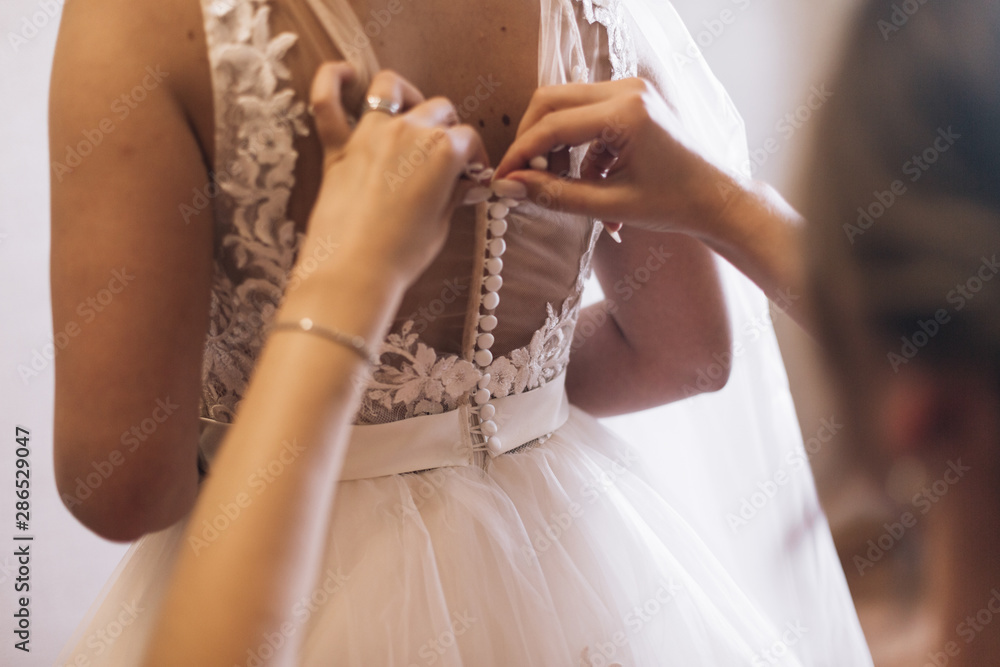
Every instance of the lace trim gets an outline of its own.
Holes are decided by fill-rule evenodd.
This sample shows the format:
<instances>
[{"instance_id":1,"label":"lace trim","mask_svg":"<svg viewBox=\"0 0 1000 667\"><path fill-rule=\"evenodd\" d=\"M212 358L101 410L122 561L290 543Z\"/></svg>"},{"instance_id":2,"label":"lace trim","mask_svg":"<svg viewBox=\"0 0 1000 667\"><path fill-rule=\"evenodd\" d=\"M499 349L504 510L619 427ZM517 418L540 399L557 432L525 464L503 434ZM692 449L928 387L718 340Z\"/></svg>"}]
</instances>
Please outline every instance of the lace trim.
<instances>
[{"instance_id":1,"label":"lace trim","mask_svg":"<svg viewBox=\"0 0 1000 667\"><path fill-rule=\"evenodd\" d=\"M588 248L581 258L577 281L570 295L564 300L558 314L552 304L546 304L547 318L542 328L536 331L528 345L513 351L507 356L497 358L486 370L493 377L488 387L494 397L501 397L538 388L562 373L568 365L572 340L582 301L582 295L585 283L590 274L593 251L602 226L595 222L592 228Z\"/></svg>"},{"instance_id":2,"label":"lace trim","mask_svg":"<svg viewBox=\"0 0 1000 667\"><path fill-rule=\"evenodd\" d=\"M609 46L609 56L612 68L612 80L633 77L637 75L638 63L635 45L625 19L625 10L620 0L579 0L583 3L584 17L592 24L596 21L604 27L608 36Z\"/></svg>"},{"instance_id":3,"label":"lace trim","mask_svg":"<svg viewBox=\"0 0 1000 667\"><path fill-rule=\"evenodd\" d=\"M267 0L203 0L216 107L216 173L212 175L220 191L214 202L219 237L203 363L202 416L226 423L232 422L266 337L265 333L283 297L285 286L303 236L286 216L287 205L295 180L293 172L298 155L293 145L295 137L310 133L302 118L306 108L288 85L291 73L281 61L298 38L293 32L270 36ZM558 308L547 303L547 319L527 345L495 359L484 369L456 355L441 356L419 340L412 320L386 338L381 348L383 362L374 372L354 423L364 424L382 423L452 410L463 404L486 372L492 376L487 388L494 398L536 389L566 370L582 294L601 224L595 221L588 248L582 256L576 285ZM588 19L607 25L615 71L621 77L635 58L621 20L621 8L617 3L584 1Z\"/></svg>"},{"instance_id":4,"label":"lace trim","mask_svg":"<svg viewBox=\"0 0 1000 667\"><path fill-rule=\"evenodd\" d=\"M270 9L263 0L221 0L203 5L215 99L216 172L212 175L219 192L214 201L219 242L216 255L210 311L210 325L203 358L203 416L231 423L263 343L261 332L276 311L303 235L286 216L287 203L295 180L293 171L298 155L293 146L294 137L310 133L303 120L305 104L294 100L294 92L287 84L292 74L281 61L298 37L289 31L271 38L268 22Z\"/></svg>"}]
</instances>

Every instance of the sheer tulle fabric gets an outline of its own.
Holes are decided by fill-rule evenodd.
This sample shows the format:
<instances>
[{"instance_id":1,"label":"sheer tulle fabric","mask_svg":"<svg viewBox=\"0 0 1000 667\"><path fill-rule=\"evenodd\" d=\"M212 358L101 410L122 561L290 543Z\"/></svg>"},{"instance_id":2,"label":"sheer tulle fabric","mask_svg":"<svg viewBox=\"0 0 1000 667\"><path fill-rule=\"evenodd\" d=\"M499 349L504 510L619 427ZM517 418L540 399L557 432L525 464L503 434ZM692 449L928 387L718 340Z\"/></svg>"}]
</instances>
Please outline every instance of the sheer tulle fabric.
<instances>
[{"instance_id":1,"label":"sheer tulle fabric","mask_svg":"<svg viewBox=\"0 0 1000 667\"><path fill-rule=\"evenodd\" d=\"M257 665L284 641L304 641L300 664L309 666L444 665L449 667L585 665L749 665L781 640L684 521L647 483L638 453L581 410L572 407L570 420L546 442L496 459L488 475L474 465L341 483L322 568L313 591L296 606L292 632L260 637L259 645L248 647L244 664ZM61 655L60 664L71 664L79 654L100 665L136 665L153 624L167 572L178 547L186 521L141 539L131 550L87 628L91 631L113 625L125 604L142 610L117 641L97 655L82 637L75 653ZM800 665L787 654L779 661L765 664Z\"/></svg>"}]
</instances>

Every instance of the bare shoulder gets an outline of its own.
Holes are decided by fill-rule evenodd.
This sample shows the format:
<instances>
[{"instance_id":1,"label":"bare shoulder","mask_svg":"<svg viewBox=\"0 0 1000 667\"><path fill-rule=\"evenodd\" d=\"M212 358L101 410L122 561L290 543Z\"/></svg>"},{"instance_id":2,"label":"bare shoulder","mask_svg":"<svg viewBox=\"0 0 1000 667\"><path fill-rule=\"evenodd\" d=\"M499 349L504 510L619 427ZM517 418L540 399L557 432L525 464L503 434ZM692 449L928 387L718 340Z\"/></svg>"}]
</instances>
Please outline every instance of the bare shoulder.
<instances>
[{"instance_id":1,"label":"bare shoulder","mask_svg":"<svg viewBox=\"0 0 1000 667\"><path fill-rule=\"evenodd\" d=\"M70 78L77 84L66 88L92 91L93 102L108 106L110 120L122 119L155 89L168 92L187 118L207 160L211 157L212 117L211 80L207 53L201 0L158 0L154 2L137 2L133 0L65 0L51 86L55 92Z\"/></svg>"},{"instance_id":2,"label":"bare shoulder","mask_svg":"<svg viewBox=\"0 0 1000 667\"><path fill-rule=\"evenodd\" d=\"M203 212L197 224L187 224L180 207L209 181L211 122L211 86L198 0L67 0L54 56L49 101L49 148L52 166L50 275L53 328L70 336L56 357L54 447L57 486L67 507L84 523L107 538L130 540L173 523L189 509L197 492L196 453L201 386L201 362L209 310L213 263L213 230L211 210ZM158 401L174 406L171 418L161 422L140 448L131 446L126 436L158 407ZM121 470L81 500L75 485L100 461L119 461Z\"/></svg>"}]
</instances>

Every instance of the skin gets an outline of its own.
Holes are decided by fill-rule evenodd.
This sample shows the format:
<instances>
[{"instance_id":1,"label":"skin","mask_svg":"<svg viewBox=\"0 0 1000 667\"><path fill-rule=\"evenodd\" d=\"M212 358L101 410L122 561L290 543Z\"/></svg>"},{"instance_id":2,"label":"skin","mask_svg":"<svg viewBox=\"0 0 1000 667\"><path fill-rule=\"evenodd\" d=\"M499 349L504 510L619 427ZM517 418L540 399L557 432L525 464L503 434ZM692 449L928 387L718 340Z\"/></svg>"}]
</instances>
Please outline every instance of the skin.
<instances>
[{"instance_id":1,"label":"skin","mask_svg":"<svg viewBox=\"0 0 1000 667\"><path fill-rule=\"evenodd\" d=\"M542 88L536 91L518 129L517 137L497 167L495 176L525 183L531 198L546 192L560 209L624 223L622 238L652 238L645 233L673 232L697 239L723 256L758 285L778 305L806 329L812 328L803 302L804 270L798 245L804 219L769 185L732 173L703 157L686 134L674 111L651 81L636 78L609 82ZM600 138L610 118L621 117L624 130L608 144L608 151L591 155L600 168L587 171L579 181L566 181L553 174L525 169L529 160L558 146L587 144Z\"/></svg>"},{"instance_id":2,"label":"skin","mask_svg":"<svg viewBox=\"0 0 1000 667\"><path fill-rule=\"evenodd\" d=\"M115 127L72 172L53 177L51 278L54 328L58 332L79 317L77 306L106 286L113 268L125 267L136 278L60 352L56 368L54 440L57 487L68 507L81 522L108 539L126 541L169 526L191 511L197 492L196 458L202 357L212 274L212 207L185 226L177 208L205 188L213 159L211 89L201 11L195 0L137 3L120 0L72 0L65 5L53 68L50 115L51 159L65 163L66 148L81 142L81 134L111 117ZM649 246L662 246L673 258L604 326L581 344L566 387L572 402L597 415L619 414L674 400L714 355L731 351L731 335L713 257L705 246L692 238L636 229L620 247L603 237L595 256L595 269L608 295L616 282L646 261ZM463 98L481 72L512 72L502 94L466 119L482 136L487 162L496 164L515 137L520 118L536 87L537 9L533 2L482 1L485 25L479 12L456 12L449 0L435 0L432 6L389 24L375 46L380 63L399 72L427 97ZM288 213L299 229L306 231L322 178L322 146L314 133L295 142L300 158ZM121 435L149 419L159 397L178 405L85 501L71 502L79 483L98 463L125 452ZM169 73L125 119L109 111L116 100L139 84L151 64ZM325 54L288 52L298 99L308 99L308 85L322 60L340 57L332 47ZM450 217L453 225L471 225L472 211L461 207ZM357 109L360 90L344 90L347 107ZM421 37L430 31L449 37L428 42ZM370 8L359 0L354 9L363 16ZM484 38L496 48L481 49Z\"/></svg>"},{"instance_id":3,"label":"skin","mask_svg":"<svg viewBox=\"0 0 1000 667\"><path fill-rule=\"evenodd\" d=\"M148 667L184 664L237 664L245 659L247 647L258 646L263 635L280 631L294 615L294 604L310 594L325 540L336 486L366 370L360 356L345 347L311 335L282 333L268 339L255 372L258 379L244 397L244 411L227 436L196 504L144 664ZM441 97L424 102L418 92L395 74L380 72L369 90L383 98L405 101L413 110L395 119L381 112L365 115L352 137L340 99L341 82L352 73L343 63L321 67L314 84L312 98L326 155L324 183L311 220L306 249L328 233L337 235L345 251L330 258L290 290L278 313L278 322L310 316L375 340L387 334L406 287L430 263L444 241L451 212L464 189L456 180L462 166L485 156L479 137L470 126L449 127L456 119L454 107ZM427 165L393 193L374 174L380 174L420 142L435 139ZM239 497L252 498L247 480L274 460L287 465L268 482L266 502L241 504ZM205 541L204 525L212 523L225 505L236 503L240 513L216 540ZM293 637L269 663L294 665L298 637ZM289 464L289 441L299 446ZM355 289L364 291L373 298L355 299ZM414 243L414 228L421 229L420 241Z\"/></svg>"}]
</instances>

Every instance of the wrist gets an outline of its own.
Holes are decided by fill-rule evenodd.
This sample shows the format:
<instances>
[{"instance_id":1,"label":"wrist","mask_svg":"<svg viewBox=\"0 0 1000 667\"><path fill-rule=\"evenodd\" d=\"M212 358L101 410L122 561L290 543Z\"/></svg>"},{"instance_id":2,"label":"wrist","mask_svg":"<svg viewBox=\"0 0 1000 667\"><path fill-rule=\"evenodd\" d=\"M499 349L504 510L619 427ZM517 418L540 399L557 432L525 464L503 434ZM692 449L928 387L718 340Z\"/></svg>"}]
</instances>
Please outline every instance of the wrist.
<instances>
[{"instance_id":1,"label":"wrist","mask_svg":"<svg viewBox=\"0 0 1000 667\"><path fill-rule=\"evenodd\" d=\"M694 235L710 246L726 246L739 245L745 240L747 216L747 208L754 196L753 192L754 182L744 176L715 168L712 176L702 181L700 190L693 199L697 224L693 226Z\"/></svg>"},{"instance_id":2,"label":"wrist","mask_svg":"<svg viewBox=\"0 0 1000 667\"><path fill-rule=\"evenodd\" d=\"M340 330L347 334L362 336L371 347L376 347L385 336L398 309L407 285L401 278L374 265L361 262L332 262L318 267L312 267L312 263L305 262L289 281L282 304L274 321L296 320L307 316L319 325Z\"/></svg>"}]
</instances>

